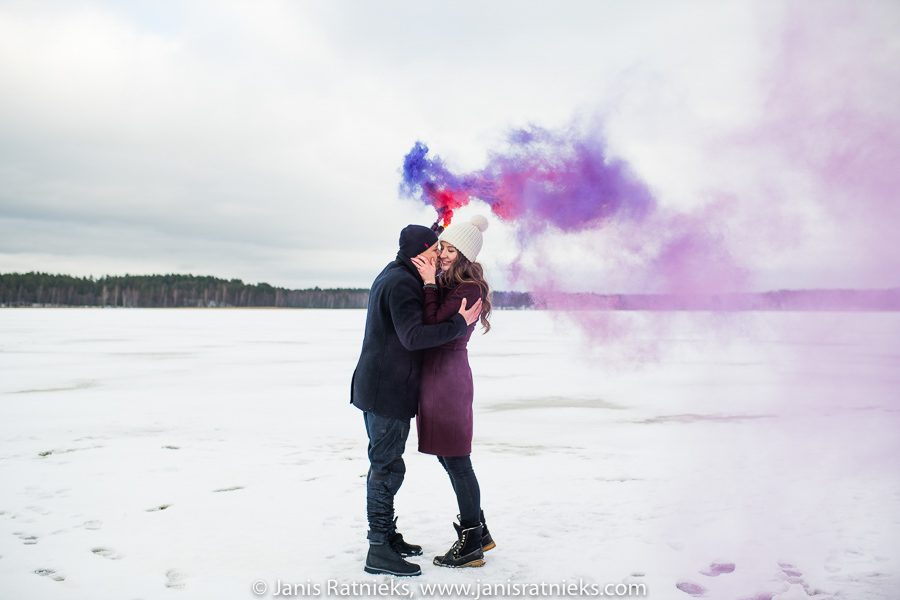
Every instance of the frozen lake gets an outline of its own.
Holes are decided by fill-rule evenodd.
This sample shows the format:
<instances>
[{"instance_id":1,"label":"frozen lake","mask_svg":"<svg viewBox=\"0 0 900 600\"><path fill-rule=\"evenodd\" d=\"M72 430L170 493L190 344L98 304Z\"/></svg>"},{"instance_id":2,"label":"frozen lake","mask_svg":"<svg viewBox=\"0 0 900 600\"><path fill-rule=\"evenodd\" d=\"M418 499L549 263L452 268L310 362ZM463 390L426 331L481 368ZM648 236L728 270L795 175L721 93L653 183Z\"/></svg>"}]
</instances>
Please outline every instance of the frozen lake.
<instances>
[{"instance_id":1,"label":"frozen lake","mask_svg":"<svg viewBox=\"0 0 900 600\"><path fill-rule=\"evenodd\" d=\"M474 334L469 347L476 391L473 462L480 481L486 517L498 545L482 569L444 570L430 564L451 542L456 506L448 480L434 457L417 454L414 426L407 447L407 478L397 498L400 531L425 548L422 577L407 582L415 597L424 582L645 582L652 598L775 599L891 599L900 598L900 313L577 314L597 334L591 339L568 317L538 312L498 312L489 335ZM348 404L349 382L361 342L365 311L274 310L0 309L0 598L253 598L253 581L321 584L331 580L366 582L386 580L364 573L366 440L361 413Z\"/></svg>"}]
</instances>

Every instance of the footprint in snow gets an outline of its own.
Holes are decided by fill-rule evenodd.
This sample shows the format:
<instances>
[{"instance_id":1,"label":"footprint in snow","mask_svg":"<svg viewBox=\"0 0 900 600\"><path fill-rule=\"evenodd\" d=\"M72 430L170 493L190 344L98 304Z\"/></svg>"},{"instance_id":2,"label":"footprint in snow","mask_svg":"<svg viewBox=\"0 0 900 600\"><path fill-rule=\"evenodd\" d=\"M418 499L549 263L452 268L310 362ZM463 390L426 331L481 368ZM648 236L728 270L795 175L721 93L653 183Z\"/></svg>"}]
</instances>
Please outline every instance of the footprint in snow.
<instances>
[{"instance_id":1,"label":"footprint in snow","mask_svg":"<svg viewBox=\"0 0 900 600\"><path fill-rule=\"evenodd\" d=\"M700 585L686 580L683 580L676 583L676 587L680 590L692 596L698 597L703 596L706 592L706 588Z\"/></svg>"},{"instance_id":2,"label":"footprint in snow","mask_svg":"<svg viewBox=\"0 0 900 600\"><path fill-rule=\"evenodd\" d=\"M797 569L792 563L782 562L777 563L781 569L783 573L789 577L802 577L802 572Z\"/></svg>"},{"instance_id":3,"label":"footprint in snow","mask_svg":"<svg viewBox=\"0 0 900 600\"><path fill-rule=\"evenodd\" d=\"M713 577L723 574L732 573L735 569L735 564L730 562L711 562L709 567L699 572L702 574Z\"/></svg>"},{"instance_id":4,"label":"footprint in snow","mask_svg":"<svg viewBox=\"0 0 900 600\"><path fill-rule=\"evenodd\" d=\"M61 581L65 580L65 576L59 573L52 569L42 568L34 570L34 573L40 576L44 576L49 577L55 581Z\"/></svg>"},{"instance_id":5,"label":"footprint in snow","mask_svg":"<svg viewBox=\"0 0 900 600\"><path fill-rule=\"evenodd\" d=\"M799 584L806 588L808 587L802 576L802 572L791 563L785 562L779 562L778 564L781 570L782 575L787 582L793 584Z\"/></svg>"},{"instance_id":6,"label":"footprint in snow","mask_svg":"<svg viewBox=\"0 0 900 600\"><path fill-rule=\"evenodd\" d=\"M123 555L115 551L115 550L103 547L96 547L91 549L91 552L98 556L109 559L113 560L117 560L123 558Z\"/></svg>"},{"instance_id":7,"label":"footprint in snow","mask_svg":"<svg viewBox=\"0 0 900 600\"><path fill-rule=\"evenodd\" d=\"M804 579L802 571L792 563L779 561L778 564L782 576L788 583L793 584L800 585L807 596L823 596L830 597L831 593L813 586Z\"/></svg>"},{"instance_id":8,"label":"footprint in snow","mask_svg":"<svg viewBox=\"0 0 900 600\"><path fill-rule=\"evenodd\" d=\"M186 575L176 569L170 569L165 573L167 580L165 584L167 588L178 589L184 589L186 584L184 580Z\"/></svg>"},{"instance_id":9,"label":"footprint in snow","mask_svg":"<svg viewBox=\"0 0 900 600\"><path fill-rule=\"evenodd\" d=\"M701 574L712 577L733 572L735 569L735 564L730 562L718 562L713 562L706 568L700 571ZM682 580L676 583L676 587L680 590L692 596L699 597L705 595L707 589L699 584L686 580Z\"/></svg>"},{"instance_id":10,"label":"footprint in snow","mask_svg":"<svg viewBox=\"0 0 900 600\"><path fill-rule=\"evenodd\" d=\"M36 536L23 533L23 532L18 531L13 533L26 545L34 545L38 543L38 537Z\"/></svg>"}]
</instances>

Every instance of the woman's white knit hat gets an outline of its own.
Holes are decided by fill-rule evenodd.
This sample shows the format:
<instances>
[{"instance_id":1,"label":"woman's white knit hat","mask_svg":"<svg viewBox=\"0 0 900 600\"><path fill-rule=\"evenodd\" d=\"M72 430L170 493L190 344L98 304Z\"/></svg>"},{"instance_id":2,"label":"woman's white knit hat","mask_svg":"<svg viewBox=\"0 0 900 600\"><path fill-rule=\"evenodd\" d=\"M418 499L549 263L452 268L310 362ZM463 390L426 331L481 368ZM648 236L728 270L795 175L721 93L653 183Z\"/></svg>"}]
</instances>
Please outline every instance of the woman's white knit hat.
<instances>
[{"instance_id":1,"label":"woman's white knit hat","mask_svg":"<svg viewBox=\"0 0 900 600\"><path fill-rule=\"evenodd\" d=\"M482 234L488 227L488 221L483 215L475 215L467 222L463 222L452 224L446 228L439 237L439 240L444 241L452 245L470 261L475 262L483 244L483 238Z\"/></svg>"}]
</instances>

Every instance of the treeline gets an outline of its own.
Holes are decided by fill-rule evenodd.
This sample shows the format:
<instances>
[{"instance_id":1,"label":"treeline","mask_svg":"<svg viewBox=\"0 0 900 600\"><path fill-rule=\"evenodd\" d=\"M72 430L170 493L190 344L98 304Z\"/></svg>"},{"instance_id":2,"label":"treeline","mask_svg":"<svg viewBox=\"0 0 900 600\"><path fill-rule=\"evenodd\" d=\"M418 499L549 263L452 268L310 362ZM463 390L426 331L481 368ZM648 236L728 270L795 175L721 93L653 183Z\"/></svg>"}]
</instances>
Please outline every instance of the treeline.
<instances>
[{"instance_id":1,"label":"treeline","mask_svg":"<svg viewBox=\"0 0 900 600\"><path fill-rule=\"evenodd\" d=\"M178 275L105 276L100 278L72 276L31 272L23 273L0 274L0 306L74 306L163 308L168 307L257 307L342 309L347 308L366 308L369 290L360 288L306 289L293 290L271 286L265 283L247 284L238 279L227 280L208 276ZM525 308L532 305L531 296L520 292L495 292L493 298L496 308Z\"/></svg>"},{"instance_id":2,"label":"treeline","mask_svg":"<svg viewBox=\"0 0 900 600\"><path fill-rule=\"evenodd\" d=\"M291 290L272 286L265 283L247 284L238 279L227 280L208 276L178 275L105 276L98 279L30 272L24 273L0 274L0 306L67 306L132 307L272 307L299 308L358 308L366 306L368 290L347 288Z\"/></svg>"},{"instance_id":3,"label":"treeline","mask_svg":"<svg viewBox=\"0 0 900 600\"><path fill-rule=\"evenodd\" d=\"M337 309L366 307L369 290L357 288L309 289L292 290L263 283L247 284L238 279L227 280L213 277L186 275L105 276L97 279L31 272L0 274L0 307L47 306L145 307L152 308L177 307L260 307ZM900 311L900 288L877 290L780 290L758 293L710 294L625 294L559 293L543 296L538 302L527 292L493 291L492 306L498 309L598 310L643 311L748 311L833 310Z\"/></svg>"}]
</instances>

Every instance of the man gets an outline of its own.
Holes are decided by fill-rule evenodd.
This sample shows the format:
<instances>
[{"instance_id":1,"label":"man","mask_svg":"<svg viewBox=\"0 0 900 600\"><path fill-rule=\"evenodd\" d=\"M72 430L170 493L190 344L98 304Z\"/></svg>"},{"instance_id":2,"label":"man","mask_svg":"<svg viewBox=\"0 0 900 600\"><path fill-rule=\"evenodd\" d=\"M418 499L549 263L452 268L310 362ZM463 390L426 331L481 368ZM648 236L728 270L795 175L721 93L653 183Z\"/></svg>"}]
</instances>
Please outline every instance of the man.
<instances>
[{"instance_id":1,"label":"man","mask_svg":"<svg viewBox=\"0 0 900 600\"><path fill-rule=\"evenodd\" d=\"M410 259L419 256L436 260L438 237L432 229L418 225L409 225L401 231L397 256L375 279L370 289L364 338L360 357L351 382L351 403L362 410L369 442L368 455L370 466L367 479L367 508L369 549L364 570L370 573L403 576L420 575L420 567L403 559L423 553L421 547L407 543L397 531L394 515L394 497L404 480L405 466L402 456L409 432L410 420L417 412L422 350L441 345L465 334L468 326L477 320L481 310L481 299L468 309L464 301L458 313L449 320L436 325L424 325L423 320L424 301L423 280Z\"/></svg>"}]
</instances>

